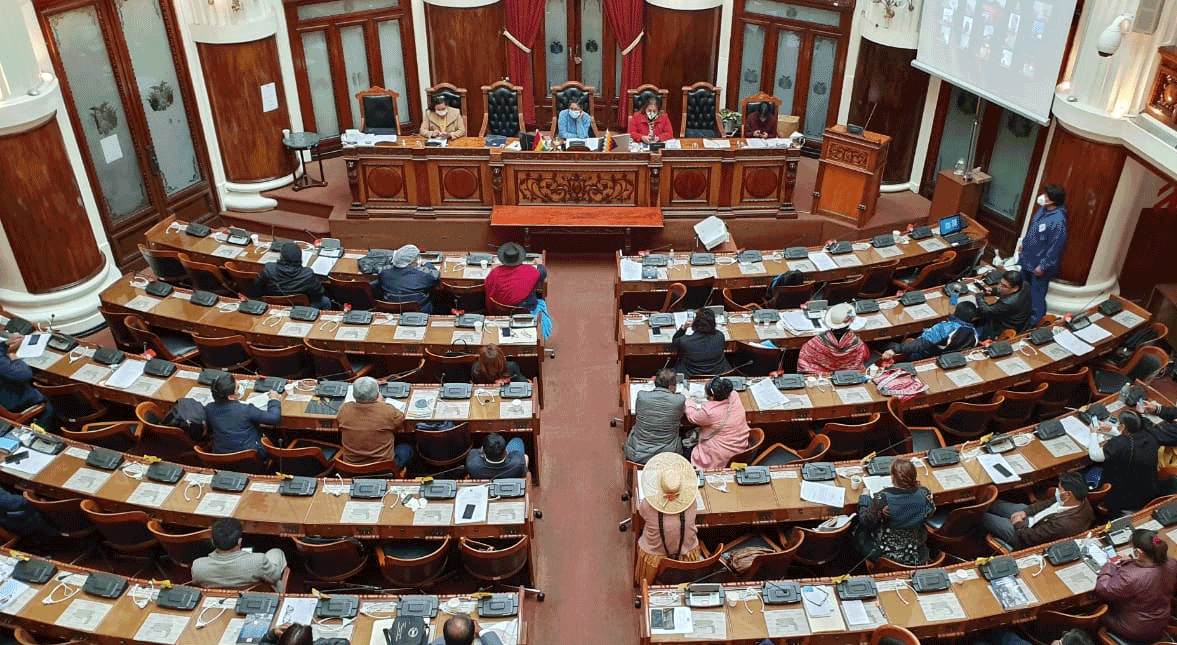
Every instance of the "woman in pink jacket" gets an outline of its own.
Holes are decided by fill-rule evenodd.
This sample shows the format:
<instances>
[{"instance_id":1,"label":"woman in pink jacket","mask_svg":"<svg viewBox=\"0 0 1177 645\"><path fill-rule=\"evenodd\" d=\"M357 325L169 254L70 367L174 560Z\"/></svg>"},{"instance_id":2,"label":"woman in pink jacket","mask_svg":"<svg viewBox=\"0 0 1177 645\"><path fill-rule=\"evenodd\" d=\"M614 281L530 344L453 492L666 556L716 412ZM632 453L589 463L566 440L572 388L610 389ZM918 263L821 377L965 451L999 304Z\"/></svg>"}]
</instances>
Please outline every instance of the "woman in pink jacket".
<instances>
[{"instance_id":1,"label":"woman in pink jacket","mask_svg":"<svg viewBox=\"0 0 1177 645\"><path fill-rule=\"evenodd\" d=\"M1165 634L1171 611L1171 601L1177 581L1177 561L1167 556L1168 545L1154 530L1134 529L1132 536L1132 556L1128 559L1116 559L1108 562L1098 573L1095 591L1101 598L1107 601L1110 608L1102 621L1108 630L1122 639L1147 643L1155 642Z\"/></svg>"},{"instance_id":2,"label":"woman in pink jacket","mask_svg":"<svg viewBox=\"0 0 1177 645\"><path fill-rule=\"evenodd\" d=\"M726 468L732 457L748 448L750 432L742 402L728 379L718 375L708 383L705 389L708 399L705 403L688 402L684 411L689 422L699 425L698 443L692 451L691 460L694 465L705 470Z\"/></svg>"}]
</instances>

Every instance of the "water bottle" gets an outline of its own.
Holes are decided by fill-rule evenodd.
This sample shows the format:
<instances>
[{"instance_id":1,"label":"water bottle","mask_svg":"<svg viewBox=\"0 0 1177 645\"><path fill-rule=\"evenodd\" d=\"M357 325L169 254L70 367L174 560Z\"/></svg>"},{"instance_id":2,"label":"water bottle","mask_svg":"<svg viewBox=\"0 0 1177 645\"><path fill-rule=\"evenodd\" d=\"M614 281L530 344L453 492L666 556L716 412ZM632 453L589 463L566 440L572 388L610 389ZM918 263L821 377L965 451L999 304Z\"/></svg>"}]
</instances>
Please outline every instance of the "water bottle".
<instances>
[{"instance_id":1,"label":"water bottle","mask_svg":"<svg viewBox=\"0 0 1177 645\"><path fill-rule=\"evenodd\" d=\"M674 250L671 248L669 251L667 258L667 264L668 268L673 268L675 264L674 254Z\"/></svg>"},{"instance_id":2,"label":"water bottle","mask_svg":"<svg viewBox=\"0 0 1177 645\"><path fill-rule=\"evenodd\" d=\"M959 296L958 292L955 290L953 290L950 295L950 301L951 305L955 307L958 304Z\"/></svg>"},{"instance_id":3,"label":"water bottle","mask_svg":"<svg viewBox=\"0 0 1177 645\"><path fill-rule=\"evenodd\" d=\"M965 167L965 162L964 158L959 158L955 165L954 174L958 176L964 175Z\"/></svg>"}]
</instances>

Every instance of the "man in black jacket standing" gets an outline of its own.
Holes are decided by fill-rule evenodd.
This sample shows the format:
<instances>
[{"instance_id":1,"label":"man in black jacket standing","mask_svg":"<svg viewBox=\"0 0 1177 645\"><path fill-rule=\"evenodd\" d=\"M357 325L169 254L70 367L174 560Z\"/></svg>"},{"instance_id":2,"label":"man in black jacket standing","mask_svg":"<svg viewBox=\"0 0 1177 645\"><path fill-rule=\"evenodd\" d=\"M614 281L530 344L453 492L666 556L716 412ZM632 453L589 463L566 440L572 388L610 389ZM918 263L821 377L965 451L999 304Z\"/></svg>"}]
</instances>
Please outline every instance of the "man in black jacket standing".
<instances>
[{"instance_id":1,"label":"man in black jacket standing","mask_svg":"<svg viewBox=\"0 0 1177 645\"><path fill-rule=\"evenodd\" d=\"M1022 274L1018 271L1010 270L1003 274L1000 283L986 292L990 295L998 295L997 300L990 305L978 297L977 310L977 320L981 327L982 338L989 339L997 337L1006 329L1012 329L1021 334L1029 327L1032 308L1032 301L1029 289L1024 286Z\"/></svg>"}]
</instances>

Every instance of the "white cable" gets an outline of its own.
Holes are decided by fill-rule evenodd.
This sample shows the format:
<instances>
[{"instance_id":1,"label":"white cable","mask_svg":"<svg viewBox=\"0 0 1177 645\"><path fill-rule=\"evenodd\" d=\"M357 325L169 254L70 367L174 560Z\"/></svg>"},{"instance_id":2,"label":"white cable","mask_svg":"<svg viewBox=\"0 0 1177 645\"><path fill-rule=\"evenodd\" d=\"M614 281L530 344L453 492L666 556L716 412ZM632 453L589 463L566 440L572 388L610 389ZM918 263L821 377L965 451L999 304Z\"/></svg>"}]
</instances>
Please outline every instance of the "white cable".
<instances>
[{"instance_id":1,"label":"white cable","mask_svg":"<svg viewBox=\"0 0 1177 645\"><path fill-rule=\"evenodd\" d=\"M262 326L267 327L272 327L276 326L282 322L285 317L276 311L272 311L261 323Z\"/></svg>"},{"instance_id":2,"label":"white cable","mask_svg":"<svg viewBox=\"0 0 1177 645\"><path fill-rule=\"evenodd\" d=\"M332 319L333 320L325 320L321 323L319 327L319 331L326 332L331 332L337 330L340 326L340 322ZM330 325L330 328L327 327Z\"/></svg>"},{"instance_id":3,"label":"white cable","mask_svg":"<svg viewBox=\"0 0 1177 645\"><path fill-rule=\"evenodd\" d=\"M355 621L355 617L344 619L341 617L327 617L323 618L314 618L314 625L324 631L338 632L343 630ZM330 624L326 621L334 620L336 618L341 618L341 623L337 624Z\"/></svg>"},{"instance_id":4,"label":"white cable","mask_svg":"<svg viewBox=\"0 0 1177 645\"><path fill-rule=\"evenodd\" d=\"M140 462L131 461L123 465L120 470L122 473L130 478L137 480L142 480L148 468L147 465Z\"/></svg>"},{"instance_id":5,"label":"white cable","mask_svg":"<svg viewBox=\"0 0 1177 645\"><path fill-rule=\"evenodd\" d=\"M227 608L227 605L220 605L217 613L210 618L206 619L205 614L206 611L212 608L212 606L204 606L197 615L195 625L196 629L201 629L217 621Z\"/></svg>"},{"instance_id":6,"label":"white cable","mask_svg":"<svg viewBox=\"0 0 1177 645\"><path fill-rule=\"evenodd\" d=\"M76 587L67 583L66 580L71 574L65 573L58 578L58 582L42 600L43 604L48 605L57 604L70 599L81 591L81 587ZM58 589L64 589L67 593L64 597L58 598L53 598Z\"/></svg>"},{"instance_id":7,"label":"white cable","mask_svg":"<svg viewBox=\"0 0 1177 645\"><path fill-rule=\"evenodd\" d=\"M195 481L188 479L183 492L185 501L189 501L198 500L202 498L204 492L203 487L203 481ZM190 497L189 491L193 486L197 487L197 493L194 497Z\"/></svg>"},{"instance_id":8,"label":"white cable","mask_svg":"<svg viewBox=\"0 0 1177 645\"><path fill-rule=\"evenodd\" d=\"M149 581L147 586L140 583L135 584L128 593L134 604L141 609L146 609L150 603L154 589L154 582Z\"/></svg>"},{"instance_id":9,"label":"white cable","mask_svg":"<svg viewBox=\"0 0 1177 645\"><path fill-rule=\"evenodd\" d=\"M368 602L361 608L359 613L363 615L377 620L381 619L394 617L396 613L396 603L392 602Z\"/></svg>"},{"instance_id":10,"label":"white cable","mask_svg":"<svg viewBox=\"0 0 1177 645\"><path fill-rule=\"evenodd\" d=\"M648 592L648 604L652 607L661 607L674 606L679 604L680 600L679 592L668 590L654 590Z\"/></svg>"},{"instance_id":11,"label":"white cable","mask_svg":"<svg viewBox=\"0 0 1177 645\"><path fill-rule=\"evenodd\" d=\"M731 265L736 264L737 261L735 257L728 255L723 256L719 256L715 257L715 263L718 265Z\"/></svg>"},{"instance_id":12,"label":"white cable","mask_svg":"<svg viewBox=\"0 0 1177 645\"><path fill-rule=\"evenodd\" d=\"M296 390L304 392L313 392L317 386L317 381L313 379L302 379L295 382L294 385Z\"/></svg>"},{"instance_id":13,"label":"white cable","mask_svg":"<svg viewBox=\"0 0 1177 645\"><path fill-rule=\"evenodd\" d=\"M144 289L150 284L150 280L142 276L135 276L130 282L130 286L137 289Z\"/></svg>"},{"instance_id":14,"label":"white cable","mask_svg":"<svg viewBox=\"0 0 1177 645\"><path fill-rule=\"evenodd\" d=\"M980 361L985 360L988 356L985 350L979 348L969 351L965 356L968 361Z\"/></svg>"},{"instance_id":15,"label":"white cable","mask_svg":"<svg viewBox=\"0 0 1177 645\"><path fill-rule=\"evenodd\" d=\"M70 351L68 357L71 364L85 357L85 348L79 345Z\"/></svg>"},{"instance_id":16,"label":"white cable","mask_svg":"<svg viewBox=\"0 0 1177 645\"><path fill-rule=\"evenodd\" d=\"M899 578L894 580L897 584L894 591L899 599L906 605L910 605L909 601L900 592L901 589L910 588L906 579Z\"/></svg>"},{"instance_id":17,"label":"white cable","mask_svg":"<svg viewBox=\"0 0 1177 645\"><path fill-rule=\"evenodd\" d=\"M336 472L335 476L338 480L341 488L329 489L325 488L327 493L337 497L341 496L346 486L342 477L340 473Z\"/></svg>"},{"instance_id":18,"label":"white cable","mask_svg":"<svg viewBox=\"0 0 1177 645\"><path fill-rule=\"evenodd\" d=\"M450 599L439 607L442 612L452 615L470 615L477 609L477 600L468 596L459 596Z\"/></svg>"},{"instance_id":19,"label":"white cable","mask_svg":"<svg viewBox=\"0 0 1177 645\"><path fill-rule=\"evenodd\" d=\"M231 301L224 301L226 302L221 302L217 305L217 309L223 313L229 313L237 311L240 303Z\"/></svg>"}]
</instances>

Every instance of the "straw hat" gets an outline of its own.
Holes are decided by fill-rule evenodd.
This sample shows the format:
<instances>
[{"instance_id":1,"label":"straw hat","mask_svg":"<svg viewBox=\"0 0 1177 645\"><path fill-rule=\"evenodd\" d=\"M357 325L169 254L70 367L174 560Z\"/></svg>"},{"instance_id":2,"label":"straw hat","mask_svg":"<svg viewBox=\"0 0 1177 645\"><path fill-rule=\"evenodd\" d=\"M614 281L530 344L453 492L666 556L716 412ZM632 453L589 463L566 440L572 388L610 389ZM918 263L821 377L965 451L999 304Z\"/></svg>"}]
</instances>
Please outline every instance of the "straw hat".
<instances>
[{"instance_id":1,"label":"straw hat","mask_svg":"<svg viewBox=\"0 0 1177 645\"><path fill-rule=\"evenodd\" d=\"M828 309L824 317L825 326L829 329L842 329L850 326L854 320L855 316L854 308L848 304L842 303L833 306Z\"/></svg>"},{"instance_id":2,"label":"straw hat","mask_svg":"<svg viewBox=\"0 0 1177 645\"><path fill-rule=\"evenodd\" d=\"M655 510L667 514L678 514L695 504L698 485L698 475L689 461L677 453L664 452L657 454L648 461L642 473L642 487L646 499Z\"/></svg>"}]
</instances>

